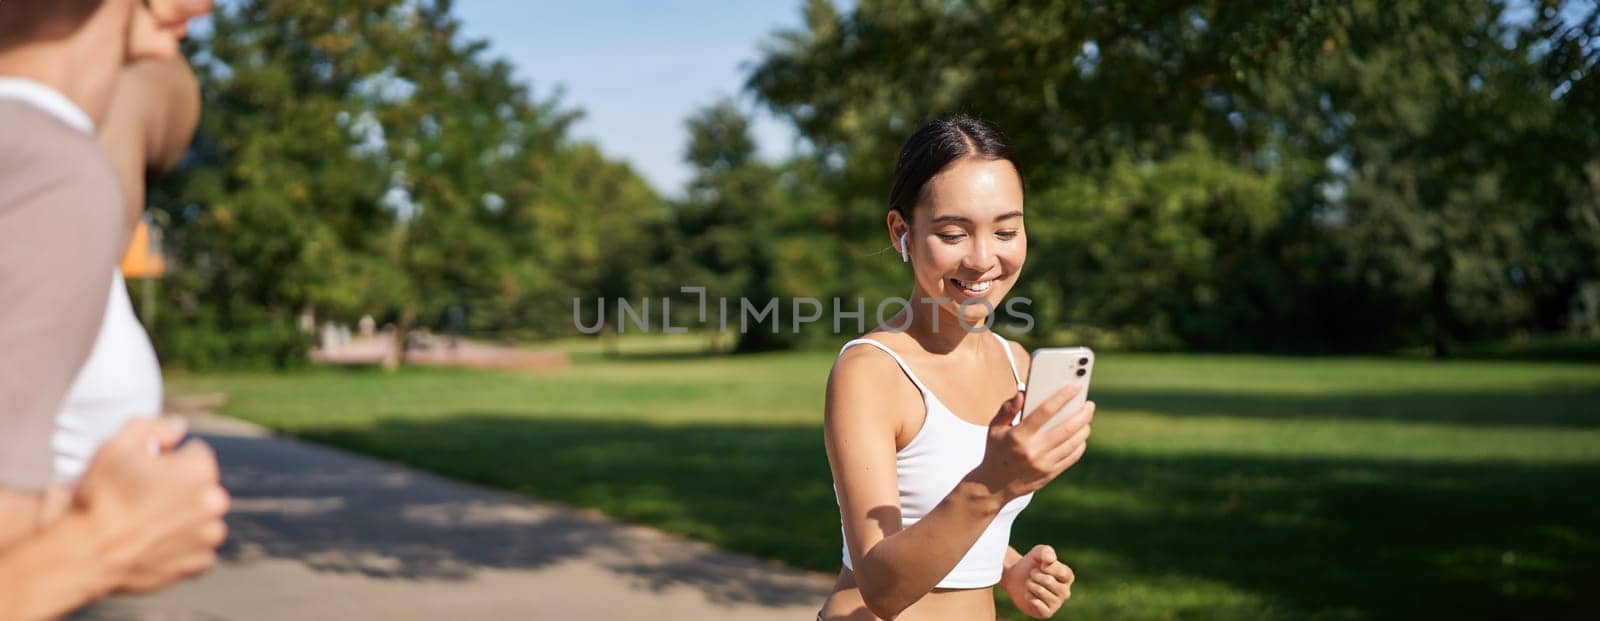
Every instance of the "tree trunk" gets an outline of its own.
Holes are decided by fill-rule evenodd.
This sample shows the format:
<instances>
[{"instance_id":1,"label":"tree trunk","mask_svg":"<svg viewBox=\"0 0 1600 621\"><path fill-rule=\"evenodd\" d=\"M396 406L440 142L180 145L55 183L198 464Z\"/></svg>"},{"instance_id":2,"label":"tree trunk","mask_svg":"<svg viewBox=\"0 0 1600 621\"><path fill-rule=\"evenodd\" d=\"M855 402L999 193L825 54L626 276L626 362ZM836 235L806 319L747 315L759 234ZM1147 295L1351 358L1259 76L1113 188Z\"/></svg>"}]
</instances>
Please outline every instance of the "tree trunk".
<instances>
[{"instance_id":1,"label":"tree trunk","mask_svg":"<svg viewBox=\"0 0 1600 621\"><path fill-rule=\"evenodd\" d=\"M614 329L607 324L603 324L600 336L602 347L602 356L609 358L614 358L620 356L620 350L619 337Z\"/></svg>"},{"instance_id":2,"label":"tree trunk","mask_svg":"<svg viewBox=\"0 0 1600 621\"><path fill-rule=\"evenodd\" d=\"M1451 268L1448 257L1436 262L1431 285L1431 302L1433 318L1433 356L1439 359L1450 358L1450 346L1453 317L1449 303L1449 275Z\"/></svg>"},{"instance_id":3,"label":"tree trunk","mask_svg":"<svg viewBox=\"0 0 1600 621\"><path fill-rule=\"evenodd\" d=\"M386 372L395 372L403 363L404 357L408 340L407 336L413 321L414 313L409 308L401 311L397 319L395 332L391 336L392 340L383 360L382 367Z\"/></svg>"}]
</instances>

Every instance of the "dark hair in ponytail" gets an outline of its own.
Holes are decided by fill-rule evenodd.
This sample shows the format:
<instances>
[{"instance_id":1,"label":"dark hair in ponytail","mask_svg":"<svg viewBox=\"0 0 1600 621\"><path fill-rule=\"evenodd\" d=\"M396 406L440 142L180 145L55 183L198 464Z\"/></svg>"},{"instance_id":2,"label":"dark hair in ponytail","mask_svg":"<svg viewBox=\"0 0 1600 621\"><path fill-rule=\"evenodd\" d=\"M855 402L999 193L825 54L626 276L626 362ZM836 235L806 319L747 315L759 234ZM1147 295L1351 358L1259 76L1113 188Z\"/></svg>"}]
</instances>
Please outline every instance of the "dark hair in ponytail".
<instances>
[{"instance_id":1,"label":"dark hair in ponytail","mask_svg":"<svg viewBox=\"0 0 1600 621\"><path fill-rule=\"evenodd\" d=\"M909 222L915 207L920 201L929 180L956 161L967 157L1010 162L1021 177L1021 170L1013 158L1012 150L1004 135L992 125L982 120L961 113L935 119L919 127L904 143L899 153L889 200L890 209L899 212Z\"/></svg>"}]
</instances>

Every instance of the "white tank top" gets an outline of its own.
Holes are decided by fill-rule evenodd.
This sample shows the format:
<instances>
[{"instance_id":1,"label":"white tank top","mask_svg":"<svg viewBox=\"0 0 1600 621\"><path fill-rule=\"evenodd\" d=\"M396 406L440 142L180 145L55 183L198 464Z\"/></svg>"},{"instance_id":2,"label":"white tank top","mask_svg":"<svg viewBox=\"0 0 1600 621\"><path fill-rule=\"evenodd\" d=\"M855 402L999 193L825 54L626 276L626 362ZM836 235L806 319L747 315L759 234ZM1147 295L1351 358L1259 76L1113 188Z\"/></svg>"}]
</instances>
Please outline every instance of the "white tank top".
<instances>
[{"instance_id":1,"label":"white tank top","mask_svg":"<svg viewBox=\"0 0 1600 621\"><path fill-rule=\"evenodd\" d=\"M962 479L981 463L986 450L989 427L962 420L936 397L920 380L901 357L881 342L868 338L859 338L846 343L839 352L859 344L872 346L890 355L921 393L925 406L925 415L922 427L909 443L896 453L896 471L903 528L911 526L941 503ZM937 584L937 588L984 588L997 584L1002 576L1011 527L1015 518L1032 498L1031 492L1007 503L957 565ZM1017 370L1011 346L1004 338L991 332L1001 342L1019 391L1026 388ZM853 570L847 540L843 549L843 564Z\"/></svg>"},{"instance_id":2,"label":"white tank top","mask_svg":"<svg viewBox=\"0 0 1600 621\"><path fill-rule=\"evenodd\" d=\"M130 418L138 416L158 416L162 411L162 384L159 364L146 331L134 313L122 274L118 268L114 274L102 325L89 355L70 388L57 417L57 427L53 437L55 482L72 485L80 478L89 461L101 445L117 433Z\"/></svg>"}]
</instances>

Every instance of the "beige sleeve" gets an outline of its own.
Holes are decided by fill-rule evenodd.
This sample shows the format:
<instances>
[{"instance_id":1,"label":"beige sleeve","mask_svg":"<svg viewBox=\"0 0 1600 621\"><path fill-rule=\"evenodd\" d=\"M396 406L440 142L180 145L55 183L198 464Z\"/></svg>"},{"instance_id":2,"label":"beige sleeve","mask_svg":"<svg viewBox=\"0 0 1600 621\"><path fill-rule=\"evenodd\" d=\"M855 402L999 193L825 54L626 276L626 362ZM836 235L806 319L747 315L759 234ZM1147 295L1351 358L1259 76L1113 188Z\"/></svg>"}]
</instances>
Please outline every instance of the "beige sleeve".
<instances>
[{"instance_id":1,"label":"beige sleeve","mask_svg":"<svg viewBox=\"0 0 1600 621\"><path fill-rule=\"evenodd\" d=\"M51 440L61 402L87 357L101 325L119 252L121 205L115 177L93 138L67 127L42 112L19 102L0 101L0 156L0 487L21 491L41 491L50 483L53 459Z\"/></svg>"}]
</instances>

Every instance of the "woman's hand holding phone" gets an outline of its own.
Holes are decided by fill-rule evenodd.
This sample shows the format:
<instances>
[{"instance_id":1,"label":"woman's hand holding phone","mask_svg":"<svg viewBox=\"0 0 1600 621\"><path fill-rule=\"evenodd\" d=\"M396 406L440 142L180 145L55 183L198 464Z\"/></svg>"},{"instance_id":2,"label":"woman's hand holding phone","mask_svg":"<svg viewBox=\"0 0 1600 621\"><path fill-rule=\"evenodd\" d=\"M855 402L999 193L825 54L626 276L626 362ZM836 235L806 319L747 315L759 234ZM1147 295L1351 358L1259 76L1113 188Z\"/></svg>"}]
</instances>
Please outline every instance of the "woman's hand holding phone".
<instances>
[{"instance_id":1,"label":"woman's hand holding phone","mask_svg":"<svg viewBox=\"0 0 1600 621\"><path fill-rule=\"evenodd\" d=\"M1024 393L1019 392L1004 403L989 424L986 451L982 462L967 477L998 494L1007 501L1038 490L1079 461L1086 450L1096 404L1088 400L1077 411L1056 416L1028 416L1014 426L1013 421L1023 409ZM1057 412L1069 404L1085 388L1077 384L1069 384L1048 397L1038 408L1046 412ZM1060 424L1046 424L1055 418L1063 418Z\"/></svg>"}]
</instances>

